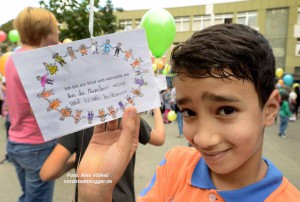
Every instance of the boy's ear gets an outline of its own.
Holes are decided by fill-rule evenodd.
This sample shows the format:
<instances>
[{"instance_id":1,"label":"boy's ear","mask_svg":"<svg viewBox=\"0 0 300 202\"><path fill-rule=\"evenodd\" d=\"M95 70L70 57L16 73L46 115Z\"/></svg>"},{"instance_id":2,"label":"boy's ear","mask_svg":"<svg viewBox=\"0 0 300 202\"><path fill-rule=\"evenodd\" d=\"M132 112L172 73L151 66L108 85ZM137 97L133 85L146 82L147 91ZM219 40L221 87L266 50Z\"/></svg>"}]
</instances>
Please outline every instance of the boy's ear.
<instances>
[{"instance_id":1,"label":"boy's ear","mask_svg":"<svg viewBox=\"0 0 300 202\"><path fill-rule=\"evenodd\" d=\"M269 126L273 124L278 113L279 107L279 94L278 90L274 90L269 97L269 98L265 105L263 110L264 112L264 124L265 126Z\"/></svg>"}]
</instances>

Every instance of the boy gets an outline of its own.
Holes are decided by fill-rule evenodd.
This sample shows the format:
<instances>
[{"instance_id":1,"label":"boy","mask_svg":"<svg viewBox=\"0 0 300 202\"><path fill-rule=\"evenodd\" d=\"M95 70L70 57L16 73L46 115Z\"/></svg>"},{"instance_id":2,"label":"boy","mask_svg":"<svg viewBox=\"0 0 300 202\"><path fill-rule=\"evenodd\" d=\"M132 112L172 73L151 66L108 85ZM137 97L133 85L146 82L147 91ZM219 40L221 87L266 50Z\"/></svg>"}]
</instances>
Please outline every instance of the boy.
<instances>
[{"instance_id":1,"label":"boy","mask_svg":"<svg viewBox=\"0 0 300 202\"><path fill-rule=\"evenodd\" d=\"M76 169L79 164L92 137L94 128L91 127L84 130L76 132L72 134L62 137L58 139L58 143L43 165L41 169L40 174L41 179L46 181L53 180L58 178L71 169L74 168ZM161 113L159 108L157 108L153 110L154 112L154 127L153 129L149 126L147 122L141 119L140 125L139 138L139 142L145 145L148 143L156 146L160 146L164 144L165 138L165 133L164 126ZM135 202L134 179L135 155L134 155L121 178L118 182L113 192L113 202ZM76 185L75 201L78 201L77 183Z\"/></svg>"},{"instance_id":2,"label":"boy","mask_svg":"<svg viewBox=\"0 0 300 202\"><path fill-rule=\"evenodd\" d=\"M207 28L194 34L190 39L174 48L171 56L172 68L176 76L175 80L177 104L184 118L184 135L194 148L177 147L168 152L158 168L155 175L146 189L142 191L138 201L230 201L255 202L300 201L300 193L281 173L270 161L262 157L262 149L264 128L273 124L279 108L278 100L279 98L278 91L274 90L275 82L275 62L271 47L265 38L261 34L247 26L236 24L222 24ZM91 184L79 184L79 193L80 201L111 201L111 193L114 185L122 173L130 157L137 147L138 116L135 109L130 108L125 111L122 122L122 130L117 130L114 122L107 123L107 127L115 132L106 132L103 124L98 126L82 160L78 173L110 173L111 184L99 185ZM108 140L110 133L120 138L116 140ZM81 177L80 180L96 178ZM102 146L104 140L106 145Z\"/></svg>"}]
</instances>

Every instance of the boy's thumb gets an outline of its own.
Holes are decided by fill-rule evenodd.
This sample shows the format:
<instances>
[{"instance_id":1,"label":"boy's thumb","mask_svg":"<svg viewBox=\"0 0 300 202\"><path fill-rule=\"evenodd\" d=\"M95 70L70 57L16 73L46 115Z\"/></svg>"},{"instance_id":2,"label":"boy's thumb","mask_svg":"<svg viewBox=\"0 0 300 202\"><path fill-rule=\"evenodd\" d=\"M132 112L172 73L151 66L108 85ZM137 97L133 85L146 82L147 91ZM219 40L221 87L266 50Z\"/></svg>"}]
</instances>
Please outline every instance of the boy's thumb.
<instances>
[{"instance_id":1,"label":"boy's thumb","mask_svg":"<svg viewBox=\"0 0 300 202\"><path fill-rule=\"evenodd\" d=\"M135 133L138 133L137 127L139 127L139 123L137 121L137 113L136 108L132 107L130 107L125 110L122 120L122 132L119 141L120 150L122 147L124 154L129 155L130 152L131 154L132 145L136 135L137 136L139 135Z\"/></svg>"}]
</instances>

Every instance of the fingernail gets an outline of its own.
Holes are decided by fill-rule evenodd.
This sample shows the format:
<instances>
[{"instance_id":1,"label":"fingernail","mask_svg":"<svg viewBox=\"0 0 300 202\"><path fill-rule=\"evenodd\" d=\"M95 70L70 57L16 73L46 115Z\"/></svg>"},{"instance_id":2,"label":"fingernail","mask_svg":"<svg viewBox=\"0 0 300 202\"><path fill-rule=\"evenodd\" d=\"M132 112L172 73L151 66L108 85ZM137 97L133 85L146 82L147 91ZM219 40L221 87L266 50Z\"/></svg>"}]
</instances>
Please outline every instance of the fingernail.
<instances>
[{"instance_id":1,"label":"fingernail","mask_svg":"<svg viewBox=\"0 0 300 202\"><path fill-rule=\"evenodd\" d=\"M130 119L131 118L135 118L136 116L136 109L130 109L129 114Z\"/></svg>"}]
</instances>

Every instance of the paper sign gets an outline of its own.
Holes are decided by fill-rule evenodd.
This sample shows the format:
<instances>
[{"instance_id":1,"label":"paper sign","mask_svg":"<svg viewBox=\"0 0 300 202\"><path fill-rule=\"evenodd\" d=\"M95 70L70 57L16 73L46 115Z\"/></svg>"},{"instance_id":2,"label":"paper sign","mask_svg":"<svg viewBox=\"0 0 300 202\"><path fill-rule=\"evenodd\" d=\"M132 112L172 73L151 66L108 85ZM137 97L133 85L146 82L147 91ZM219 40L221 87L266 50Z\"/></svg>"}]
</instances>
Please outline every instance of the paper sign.
<instances>
[{"instance_id":1,"label":"paper sign","mask_svg":"<svg viewBox=\"0 0 300 202\"><path fill-rule=\"evenodd\" d=\"M158 90L159 91L167 89L167 85L166 76L164 75L156 75L156 83Z\"/></svg>"},{"instance_id":2,"label":"paper sign","mask_svg":"<svg viewBox=\"0 0 300 202\"><path fill-rule=\"evenodd\" d=\"M30 104L42 133L45 140L49 140L101 123L122 117L124 109L130 106L136 107L139 112L147 111L160 106L160 101L157 89L145 33L144 29L140 29L127 32L123 32L87 39L72 42L13 54L12 57L17 69Z\"/></svg>"}]
</instances>

